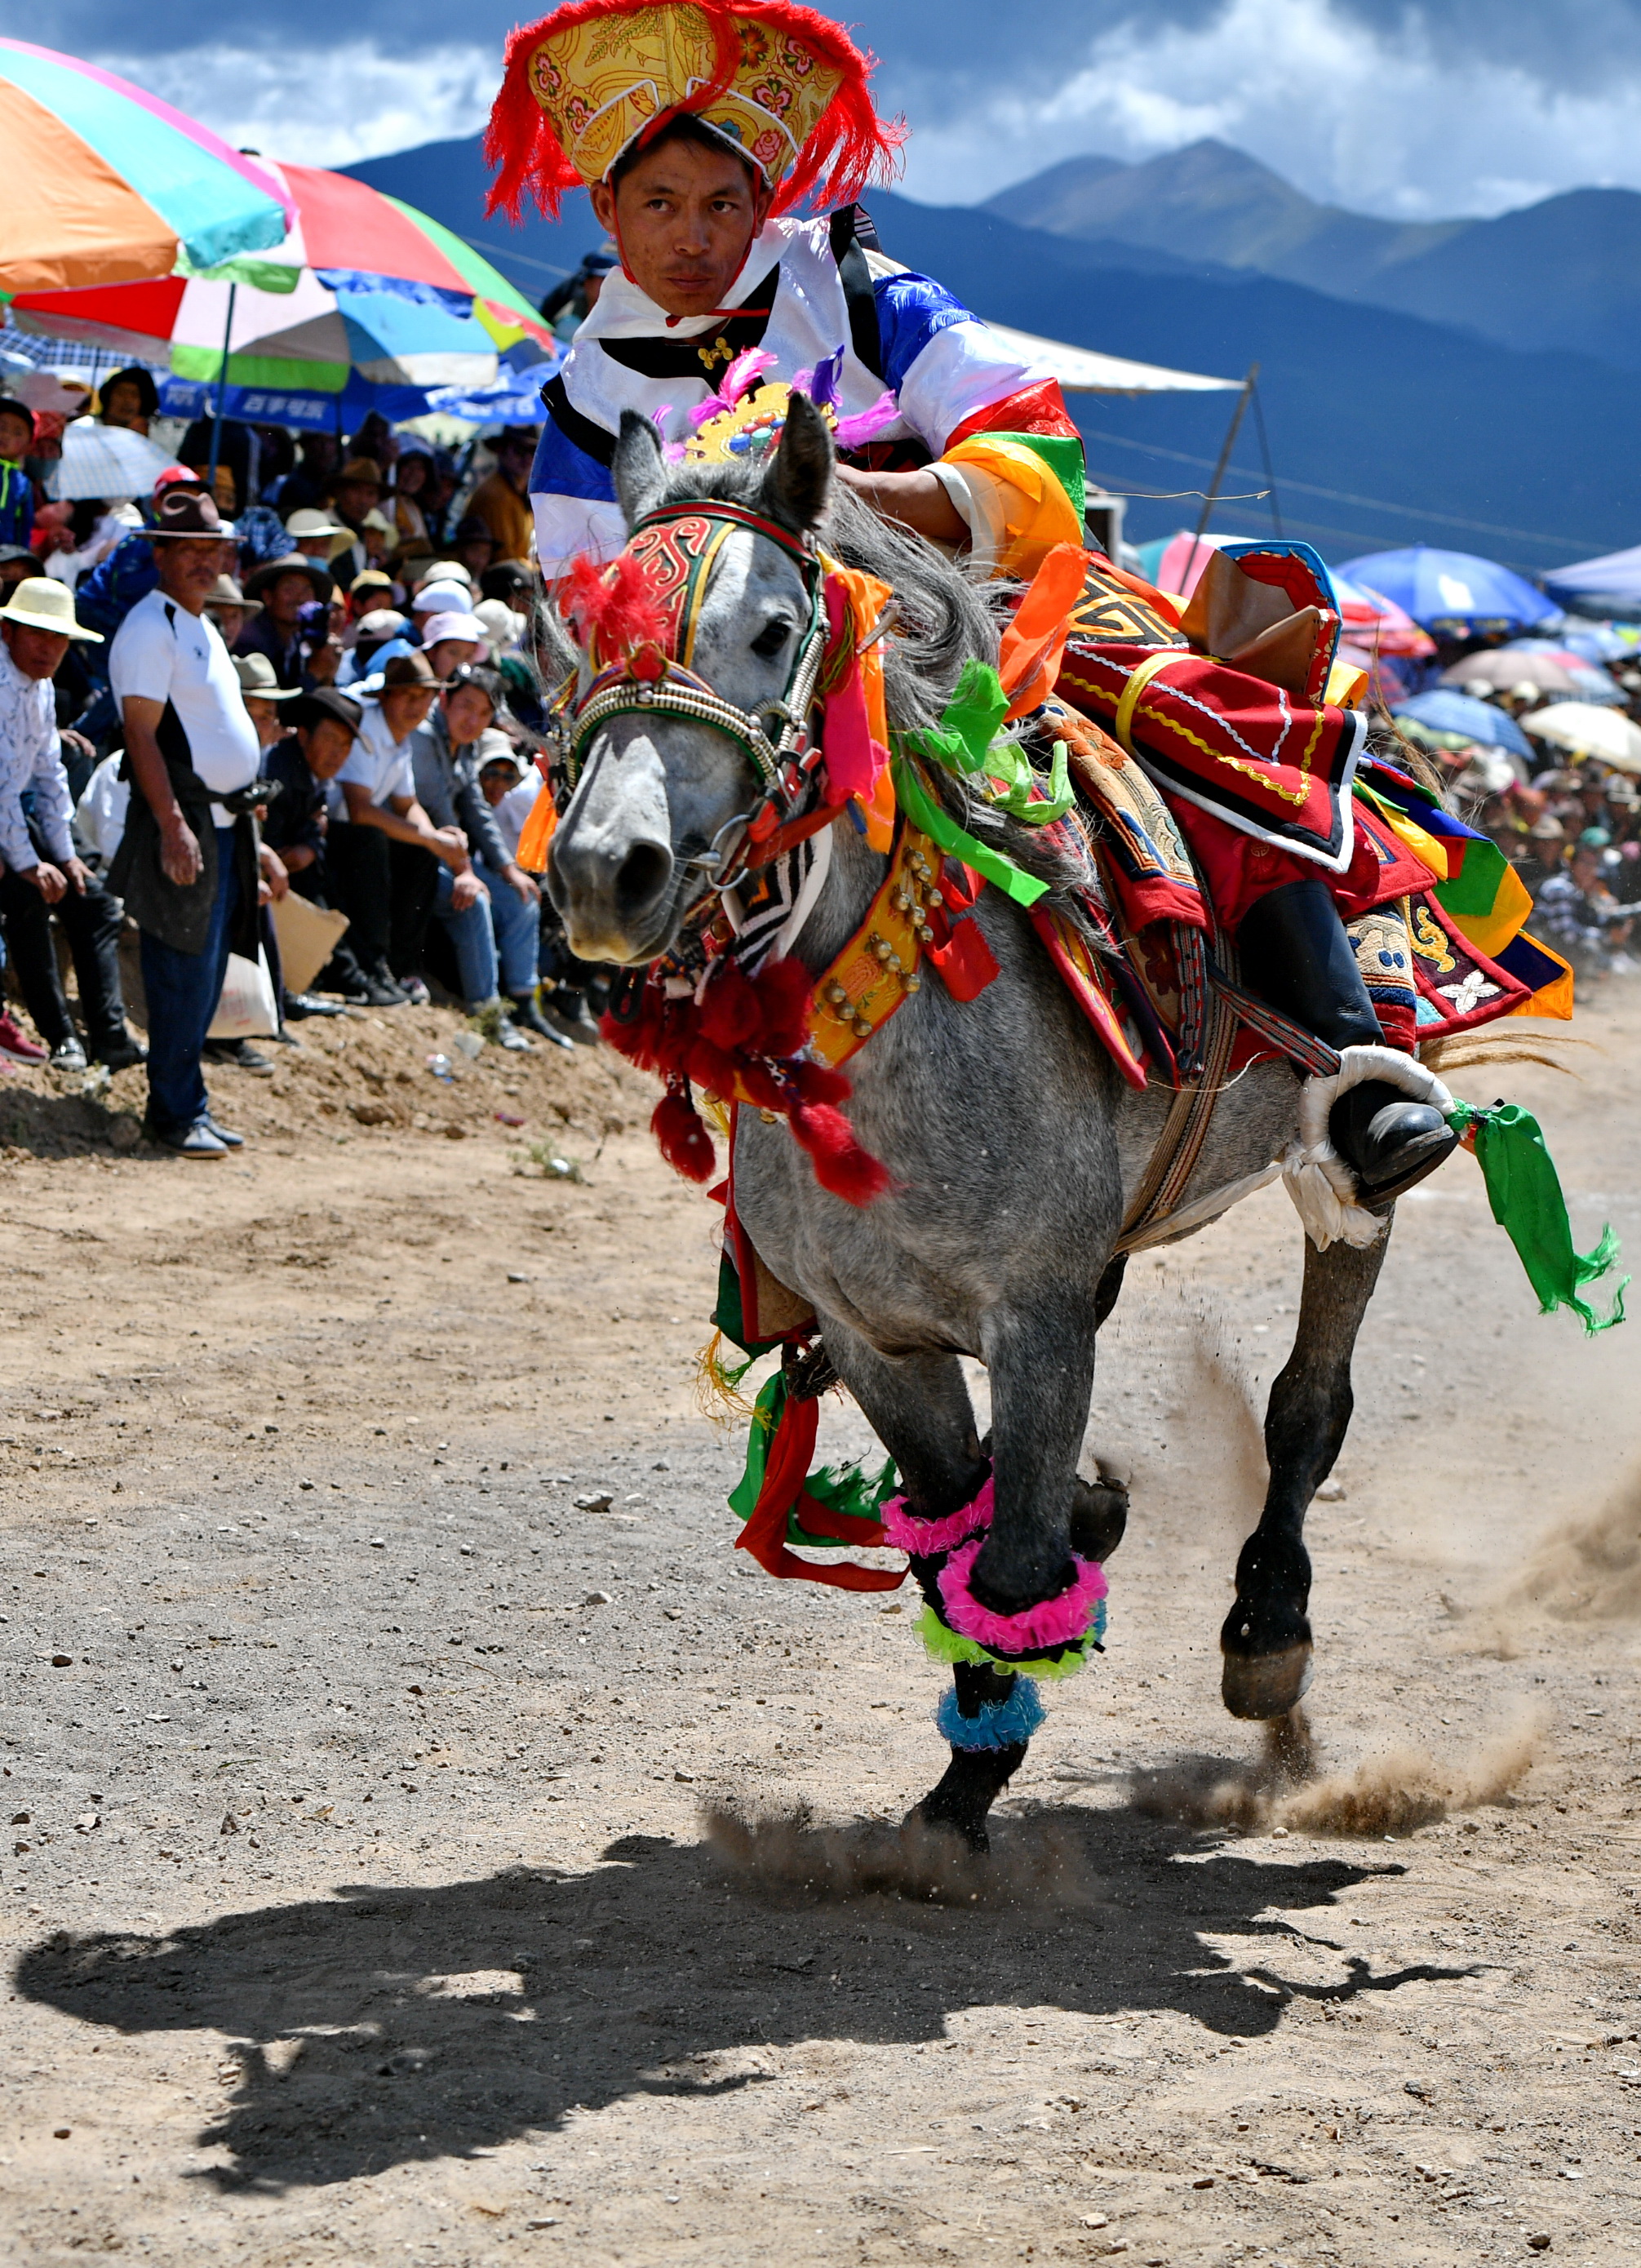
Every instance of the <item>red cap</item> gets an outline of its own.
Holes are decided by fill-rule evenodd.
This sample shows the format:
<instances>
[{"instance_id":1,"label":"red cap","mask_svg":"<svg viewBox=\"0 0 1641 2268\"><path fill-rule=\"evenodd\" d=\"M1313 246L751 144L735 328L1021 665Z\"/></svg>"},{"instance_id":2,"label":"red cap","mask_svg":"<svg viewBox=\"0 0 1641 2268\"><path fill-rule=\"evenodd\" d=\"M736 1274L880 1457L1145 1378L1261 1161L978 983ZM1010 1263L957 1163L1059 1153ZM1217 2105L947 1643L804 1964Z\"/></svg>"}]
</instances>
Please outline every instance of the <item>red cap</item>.
<instances>
[{"instance_id":1,"label":"red cap","mask_svg":"<svg viewBox=\"0 0 1641 2268\"><path fill-rule=\"evenodd\" d=\"M158 475L154 484L153 493L156 497L169 488L184 483L202 490L207 484L202 475L181 464L167 468Z\"/></svg>"}]
</instances>

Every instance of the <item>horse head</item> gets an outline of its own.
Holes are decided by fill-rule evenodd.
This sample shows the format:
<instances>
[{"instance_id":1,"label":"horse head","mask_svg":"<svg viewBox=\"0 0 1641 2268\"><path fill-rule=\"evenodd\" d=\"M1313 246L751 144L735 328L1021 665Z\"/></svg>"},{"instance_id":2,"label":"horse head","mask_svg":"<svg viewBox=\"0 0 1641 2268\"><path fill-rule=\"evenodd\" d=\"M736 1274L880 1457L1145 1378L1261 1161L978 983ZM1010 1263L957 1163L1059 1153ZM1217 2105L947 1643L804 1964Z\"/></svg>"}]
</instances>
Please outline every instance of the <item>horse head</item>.
<instances>
[{"instance_id":1,"label":"horse head","mask_svg":"<svg viewBox=\"0 0 1641 2268\"><path fill-rule=\"evenodd\" d=\"M583 740L579 778L553 839L546 880L574 952L586 959L636 966L651 961L673 946L683 919L766 789L751 749L722 725L659 707L620 709ZM666 505L730 503L769 523L788 541L741 523L719 527L688 591L674 608L669 659L734 712L767 722L773 740L813 620L813 584L798 551L826 512L833 487L834 448L824 420L805 398L794 397L780 447L766 464L682 470L667 465L653 423L624 412L613 466L618 497L629 530ZM584 650L578 692L582 703L600 684ZM627 679L626 695L644 693Z\"/></svg>"}]
</instances>

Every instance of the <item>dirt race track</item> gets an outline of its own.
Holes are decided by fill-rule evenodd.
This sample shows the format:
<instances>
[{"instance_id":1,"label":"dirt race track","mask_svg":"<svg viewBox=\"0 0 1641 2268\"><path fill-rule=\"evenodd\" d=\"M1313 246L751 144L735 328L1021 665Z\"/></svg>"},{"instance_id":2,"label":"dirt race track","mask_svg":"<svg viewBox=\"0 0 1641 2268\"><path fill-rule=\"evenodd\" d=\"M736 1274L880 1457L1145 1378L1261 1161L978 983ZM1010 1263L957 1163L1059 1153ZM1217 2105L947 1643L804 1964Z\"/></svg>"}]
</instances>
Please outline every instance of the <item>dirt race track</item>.
<instances>
[{"instance_id":1,"label":"dirt race track","mask_svg":"<svg viewBox=\"0 0 1641 2268\"><path fill-rule=\"evenodd\" d=\"M1137 1263L1103 1346L1090 1445L1132 1466L1135 1517L1112 1570L1109 1651L1063 1690L1000 1817L992 1871L932 1898L896 1880L889 1826L938 1774L938 1691L901 1605L769 1581L736 1555L723 1497L742 1449L696 1412L692 1374L714 1280L716 1209L661 1167L639 1126L647 1099L601 1059L483 1065L446 1089L421 1067L450 1021L403 1014L313 1037L270 1093L226 1074L216 1092L256 1138L236 1164L197 1170L136 1151L106 1108L13 1077L0 1095L5 1250L1 1921L10 1975L0 2073L0 2257L40 2264L114 2250L170 2264L884 2262L1392 2263L1641 2258L1641 1760L1636 1753L1641 1525L1636 1327L1586 1343L1570 1318L1542 1319L1466 1158L1405 1204L1358 1363L1358 1414L1333 1496L1312 1513L1318 1652L1309 1778L1284 1781L1218 1703L1216 1631L1257 1493L1255 1406L1289 1343L1301 1248L1287 1199L1269 1190L1189 1245ZM1478 1101L1504 1091L1541 1109L1586 1246L1608 1217L1641 1255L1641 987L1584 1016L1586 1085L1526 1065L1454 1080ZM585 1180L546 1179L529 1145L575 1155ZM863 1447L858 1417L839 1410L822 1441Z\"/></svg>"}]
</instances>

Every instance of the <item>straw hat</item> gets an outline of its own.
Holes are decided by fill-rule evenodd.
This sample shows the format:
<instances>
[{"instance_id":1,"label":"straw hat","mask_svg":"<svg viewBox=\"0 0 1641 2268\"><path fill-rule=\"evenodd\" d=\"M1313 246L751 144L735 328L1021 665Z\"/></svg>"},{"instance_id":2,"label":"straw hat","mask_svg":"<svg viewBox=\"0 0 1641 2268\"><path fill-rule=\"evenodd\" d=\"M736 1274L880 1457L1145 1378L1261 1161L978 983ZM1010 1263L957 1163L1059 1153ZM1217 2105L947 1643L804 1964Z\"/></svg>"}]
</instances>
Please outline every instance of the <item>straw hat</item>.
<instances>
[{"instance_id":1,"label":"straw hat","mask_svg":"<svg viewBox=\"0 0 1641 2268\"><path fill-rule=\"evenodd\" d=\"M348 534L350 531L329 514L313 508L303 508L293 512L284 522L286 532L295 542Z\"/></svg>"},{"instance_id":2,"label":"straw hat","mask_svg":"<svg viewBox=\"0 0 1641 2268\"><path fill-rule=\"evenodd\" d=\"M46 576L30 576L17 585L7 606L0 608L0 621L10 621L34 630L57 634L76 641L103 643L102 636L80 626L76 617L73 594L65 585Z\"/></svg>"},{"instance_id":3,"label":"straw hat","mask_svg":"<svg viewBox=\"0 0 1641 2268\"><path fill-rule=\"evenodd\" d=\"M232 666L243 696L277 702L298 697L300 688L281 688L271 661L261 652L232 658Z\"/></svg>"},{"instance_id":4,"label":"straw hat","mask_svg":"<svg viewBox=\"0 0 1641 2268\"><path fill-rule=\"evenodd\" d=\"M220 575L203 601L207 608L231 608L250 614L263 610L262 601L247 598L233 577L225 573Z\"/></svg>"}]
</instances>

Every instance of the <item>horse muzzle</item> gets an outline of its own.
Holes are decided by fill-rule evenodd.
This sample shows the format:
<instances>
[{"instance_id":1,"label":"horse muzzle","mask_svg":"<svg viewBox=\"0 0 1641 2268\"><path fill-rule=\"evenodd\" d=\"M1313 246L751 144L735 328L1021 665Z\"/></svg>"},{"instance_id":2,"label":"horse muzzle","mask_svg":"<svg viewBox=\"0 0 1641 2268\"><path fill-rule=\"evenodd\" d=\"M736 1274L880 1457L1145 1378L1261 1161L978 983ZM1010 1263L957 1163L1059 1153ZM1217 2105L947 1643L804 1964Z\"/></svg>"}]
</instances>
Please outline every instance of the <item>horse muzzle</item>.
<instances>
[{"instance_id":1,"label":"horse muzzle","mask_svg":"<svg viewBox=\"0 0 1641 2268\"><path fill-rule=\"evenodd\" d=\"M579 826L561 833L552 844L546 878L551 900L563 918L572 953L585 961L636 966L651 960L668 945L676 919L679 877L670 843L658 837Z\"/></svg>"}]
</instances>

